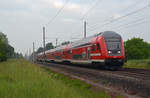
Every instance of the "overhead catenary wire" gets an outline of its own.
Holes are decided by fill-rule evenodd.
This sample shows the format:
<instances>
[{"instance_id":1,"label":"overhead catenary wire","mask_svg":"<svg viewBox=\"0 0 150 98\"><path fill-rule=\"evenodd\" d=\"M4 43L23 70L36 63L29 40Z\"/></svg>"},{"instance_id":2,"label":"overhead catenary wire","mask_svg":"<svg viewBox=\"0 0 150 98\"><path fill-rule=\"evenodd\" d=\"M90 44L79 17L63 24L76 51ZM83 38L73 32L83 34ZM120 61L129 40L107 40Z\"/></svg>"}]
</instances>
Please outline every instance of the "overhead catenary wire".
<instances>
[{"instance_id":1,"label":"overhead catenary wire","mask_svg":"<svg viewBox=\"0 0 150 98\"><path fill-rule=\"evenodd\" d=\"M57 12L48 22L46 25L46 26L53 22L58 15L59 15L69 2L71 0L67 0L64 4Z\"/></svg>"},{"instance_id":2,"label":"overhead catenary wire","mask_svg":"<svg viewBox=\"0 0 150 98\"><path fill-rule=\"evenodd\" d=\"M70 0L67 0L66 2L62 7L57 13L48 23L48 24L52 23L55 18L60 14L58 13L62 13L61 12L65 7ZM112 21L109 21L109 23L105 23L104 26L110 24L116 20L119 20L130 15L130 13L125 16L120 17ZM86 12L83 17L84 18L95 6L91 6L93 7L89 8L89 11ZM98 0L96 0L94 4L93 5L97 4ZM135 11L135 13L136 13L136 12ZM134 13L133 12L133 14L134 14ZM102 25L102 27L103 27L103 26Z\"/></svg>"},{"instance_id":3,"label":"overhead catenary wire","mask_svg":"<svg viewBox=\"0 0 150 98\"><path fill-rule=\"evenodd\" d=\"M126 28L128 25L128 28L139 26L139 25L144 24L150 22L150 18L149 20L147 20L137 23L130 24L125 26ZM120 29L118 28L118 30L122 30Z\"/></svg>"},{"instance_id":4,"label":"overhead catenary wire","mask_svg":"<svg viewBox=\"0 0 150 98\"><path fill-rule=\"evenodd\" d=\"M149 4L141 8L129 13L118 18L113 20L114 21L110 21L100 26L99 27L101 28L107 25L112 24L112 23L124 18L128 17L129 16L139 12L143 10L144 10L144 9L149 7ZM98 27L95 28L93 30L93 28L88 31L93 31Z\"/></svg>"},{"instance_id":5,"label":"overhead catenary wire","mask_svg":"<svg viewBox=\"0 0 150 98\"><path fill-rule=\"evenodd\" d=\"M124 9L119 11L120 12L124 12L124 11L129 9L130 8L134 7L140 3L141 2L143 2L143 0L138 0L138 1L134 3L134 4L129 6ZM112 17L112 16L107 19L103 20L91 25L88 26L91 27L91 28L101 23L108 22L109 22Z\"/></svg>"},{"instance_id":6,"label":"overhead catenary wire","mask_svg":"<svg viewBox=\"0 0 150 98\"><path fill-rule=\"evenodd\" d=\"M124 9L119 11L119 12L123 12L132 8L136 8L134 7L136 6L145 0L138 0L133 4L128 6Z\"/></svg>"},{"instance_id":7,"label":"overhead catenary wire","mask_svg":"<svg viewBox=\"0 0 150 98\"><path fill-rule=\"evenodd\" d=\"M70 0L66 0L66 2L64 4L56 13L48 22L45 26L42 27L44 28L54 21L56 18L62 11ZM45 53L45 47L44 48L44 55ZM43 45L44 47L45 45L46 44ZM44 41L45 43L45 38Z\"/></svg>"},{"instance_id":8,"label":"overhead catenary wire","mask_svg":"<svg viewBox=\"0 0 150 98\"><path fill-rule=\"evenodd\" d=\"M127 14L118 18L113 20L114 21L116 21L129 16L139 12L143 10L148 7L150 6L148 5L147 5L143 7L134 11Z\"/></svg>"},{"instance_id":9,"label":"overhead catenary wire","mask_svg":"<svg viewBox=\"0 0 150 98\"><path fill-rule=\"evenodd\" d=\"M93 10L96 5L97 5L99 1L103 1L101 0L95 0L95 1L91 7L85 12L81 18L82 21L88 14L89 14L91 10Z\"/></svg>"},{"instance_id":10,"label":"overhead catenary wire","mask_svg":"<svg viewBox=\"0 0 150 98\"><path fill-rule=\"evenodd\" d=\"M142 21L147 19L148 18L149 20L150 17L150 16L148 17L144 18L146 17L138 19L125 24L120 25L116 27L114 27L118 29L123 27L126 26L131 25Z\"/></svg>"}]
</instances>

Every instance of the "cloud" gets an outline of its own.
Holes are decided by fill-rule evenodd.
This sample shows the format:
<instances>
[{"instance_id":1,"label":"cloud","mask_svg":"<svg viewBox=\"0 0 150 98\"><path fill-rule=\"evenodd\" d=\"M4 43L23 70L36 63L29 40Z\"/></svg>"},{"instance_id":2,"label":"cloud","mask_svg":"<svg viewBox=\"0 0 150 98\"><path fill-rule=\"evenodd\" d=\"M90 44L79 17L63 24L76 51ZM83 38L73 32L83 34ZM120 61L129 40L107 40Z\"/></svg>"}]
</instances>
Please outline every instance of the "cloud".
<instances>
[{"instance_id":1,"label":"cloud","mask_svg":"<svg viewBox=\"0 0 150 98\"><path fill-rule=\"evenodd\" d=\"M70 9L80 9L82 7L78 4L69 4L71 5L67 7Z\"/></svg>"},{"instance_id":2,"label":"cloud","mask_svg":"<svg viewBox=\"0 0 150 98\"><path fill-rule=\"evenodd\" d=\"M66 2L58 1L52 1L53 4L55 8L62 8L64 6L65 4L65 7L63 10L70 11L79 11L81 8L82 10L81 5L82 4L79 4L71 2L67 3L66 6L65 3Z\"/></svg>"},{"instance_id":3,"label":"cloud","mask_svg":"<svg viewBox=\"0 0 150 98\"><path fill-rule=\"evenodd\" d=\"M25 0L16 0L16 3L21 4L25 3Z\"/></svg>"},{"instance_id":4,"label":"cloud","mask_svg":"<svg viewBox=\"0 0 150 98\"><path fill-rule=\"evenodd\" d=\"M121 15L119 14L114 14L112 17L112 19L116 19L121 17Z\"/></svg>"},{"instance_id":5,"label":"cloud","mask_svg":"<svg viewBox=\"0 0 150 98\"><path fill-rule=\"evenodd\" d=\"M56 8L60 8L65 4L62 2L58 1L54 1L53 4Z\"/></svg>"}]
</instances>

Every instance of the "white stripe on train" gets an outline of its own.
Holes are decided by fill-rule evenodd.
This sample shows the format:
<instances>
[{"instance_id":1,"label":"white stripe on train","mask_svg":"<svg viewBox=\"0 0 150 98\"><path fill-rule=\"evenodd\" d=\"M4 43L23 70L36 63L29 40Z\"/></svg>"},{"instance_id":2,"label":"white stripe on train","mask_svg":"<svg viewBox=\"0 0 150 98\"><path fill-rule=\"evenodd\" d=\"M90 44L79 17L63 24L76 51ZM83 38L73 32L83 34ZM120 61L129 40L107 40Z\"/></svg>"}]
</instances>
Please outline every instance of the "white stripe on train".
<instances>
[{"instance_id":1,"label":"white stripe on train","mask_svg":"<svg viewBox=\"0 0 150 98\"><path fill-rule=\"evenodd\" d=\"M101 56L101 53L92 53L94 54L90 54L90 56Z\"/></svg>"}]
</instances>

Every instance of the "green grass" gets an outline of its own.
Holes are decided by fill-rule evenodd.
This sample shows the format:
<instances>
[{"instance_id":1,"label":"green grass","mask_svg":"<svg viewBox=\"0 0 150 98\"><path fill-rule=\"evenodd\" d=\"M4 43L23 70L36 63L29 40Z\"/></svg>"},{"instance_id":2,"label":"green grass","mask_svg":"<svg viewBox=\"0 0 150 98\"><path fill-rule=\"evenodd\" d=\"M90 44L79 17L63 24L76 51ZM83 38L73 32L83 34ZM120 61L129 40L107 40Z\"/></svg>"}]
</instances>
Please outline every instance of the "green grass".
<instances>
[{"instance_id":1,"label":"green grass","mask_svg":"<svg viewBox=\"0 0 150 98\"><path fill-rule=\"evenodd\" d=\"M105 91L94 91L92 90L90 85L75 79L71 79L61 74L56 73L52 71L47 68L46 67L42 68L31 63L27 61L20 59L21 60L14 59L12 59L5 62L0 63L0 98L110 98L110 94Z\"/></svg>"},{"instance_id":2,"label":"green grass","mask_svg":"<svg viewBox=\"0 0 150 98\"><path fill-rule=\"evenodd\" d=\"M128 60L124 65L124 67L131 68L135 68L146 69L150 69L150 59L146 59L144 60Z\"/></svg>"}]
</instances>

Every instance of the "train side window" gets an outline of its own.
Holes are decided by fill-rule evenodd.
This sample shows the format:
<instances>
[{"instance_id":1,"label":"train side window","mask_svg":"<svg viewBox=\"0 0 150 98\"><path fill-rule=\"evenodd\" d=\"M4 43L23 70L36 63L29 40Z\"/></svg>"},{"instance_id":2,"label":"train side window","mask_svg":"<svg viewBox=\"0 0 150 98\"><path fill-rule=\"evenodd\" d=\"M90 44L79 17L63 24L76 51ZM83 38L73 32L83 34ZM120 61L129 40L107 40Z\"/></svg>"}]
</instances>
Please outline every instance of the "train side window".
<instances>
[{"instance_id":1,"label":"train side window","mask_svg":"<svg viewBox=\"0 0 150 98\"><path fill-rule=\"evenodd\" d=\"M65 51L63 51L63 55L65 55Z\"/></svg>"},{"instance_id":2,"label":"train side window","mask_svg":"<svg viewBox=\"0 0 150 98\"><path fill-rule=\"evenodd\" d=\"M92 47L92 51L95 52L95 45L93 43Z\"/></svg>"},{"instance_id":3,"label":"train side window","mask_svg":"<svg viewBox=\"0 0 150 98\"><path fill-rule=\"evenodd\" d=\"M101 44L97 43L97 50L100 51L100 45Z\"/></svg>"}]
</instances>

